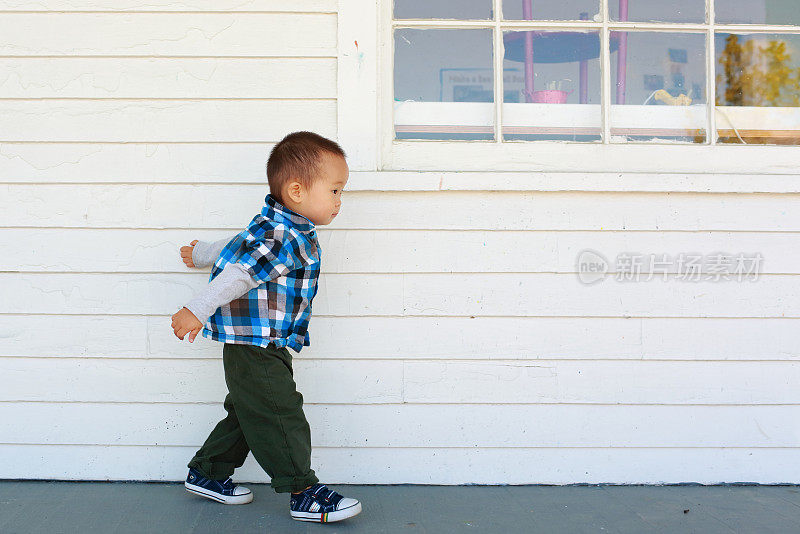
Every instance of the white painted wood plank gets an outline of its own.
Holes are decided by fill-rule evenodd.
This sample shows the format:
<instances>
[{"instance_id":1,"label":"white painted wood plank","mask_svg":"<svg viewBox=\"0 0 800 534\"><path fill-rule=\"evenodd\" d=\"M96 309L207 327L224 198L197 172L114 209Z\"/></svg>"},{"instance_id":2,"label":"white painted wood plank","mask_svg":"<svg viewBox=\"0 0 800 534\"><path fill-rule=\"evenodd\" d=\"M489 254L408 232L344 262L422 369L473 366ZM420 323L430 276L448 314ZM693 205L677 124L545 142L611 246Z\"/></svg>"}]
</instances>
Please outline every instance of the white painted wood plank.
<instances>
[{"instance_id":1,"label":"white painted wood plank","mask_svg":"<svg viewBox=\"0 0 800 534\"><path fill-rule=\"evenodd\" d=\"M77 55L108 56L316 56L336 57L336 14L276 13L84 13L0 13L0 23L4 38L0 46L0 54L7 56L73 56Z\"/></svg>"},{"instance_id":2,"label":"white painted wood plank","mask_svg":"<svg viewBox=\"0 0 800 534\"><path fill-rule=\"evenodd\" d=\"M621 282L610 278L594 285L584 285L572 274L485 273L453 274L330 274L321 274L318 293L314 301L314 313L326 315L503 316L694 317L800 317L800 300L793 275L762 275L755 281L682 281L677 279ZM70 314L172 314L202 290L208 280L206 273L135 274L70 273L0 273L0 294L6 296L5 313Z\"/></svg>"},{"instance_id":3,"label":"white painted wood plank","mask_svg":"<svg viewBox=\"0 0 800 534\"><path fill-rule=\"evenodd\" d=\"M38 0L34 2L27 0L3 0L0 4L0 11L56 11L60 12L83 11L116 11L120 12L151 11L178 11L182 12L201 11L230 11L325 12L335 12L337 7L337 0L293 0L289 2L282 0L215 0L211 2L207 0L183 0L179 3L172 0L149 0L142 2L129 1L122 5L116 0Z\"/></svg>"},{"instance_id":4,"label":"white painted wood plank","mask_svg":"<svg viewBox=\"0 0 800 534\"><path fill-rule=\"evenodd\" d=\"M7 226L111 226L115 227L136 226L174 226L180 221L179 227L229 227L241 230L263 206L268 190L265 179L264 185L232 187L228 186L94 185L79 188L69 185L52 186L30 185L0 186L0 224ZM175 211L174 206L183 206Z\"/></svg>"},{"instance_id":5,"label":"white painted wood plank","mask_svg":"<svg viewBox=\"0 0 800 534\"><path fill-rule=\"evenodd\" d=\"M507 404L522 403L667 404L800 404L800 392L796 386L800 378L800 361L698 361L560 360L426 361L358 360L309 360L301 356L294 359L295 379L308 403L478 403ZM2 401L99 402L221 402L225 395L222 362L218 360L158 359L0 358L0 369L8 382L0 393Z\"/></svg>"},{"instance_id":6,"label":"white painted wood plank","mask_svg":"<svg viewBox=\"0 0 800 534\"><path fill-rule=\"evenodd\" d=\"M306 404L303 409L312 429L312 446L317 447L394 447L501 447L518 448L541 447L800 447L800 406L707 406L471 405L467 411L460 405L332 405ZM0 432L6 443L25 444L156 445L200 447L215 424L227 415L221 404L120 404L20 402L0 404Z\"/></svg>"},{"instance_id":7,"label":"white painted wood plank","mask_svg":"<svg viewBox=\"0 0 800 534\"><path fill-rule=\"evenodd\" d=\"M204 273L126 275L122 274L26 274L0 273L0 294L7 297L4 307L5 313L87 313L110 314L173 314L204 288L208 281L208 275ZM400 315L402 311L402 278L394 275L342 275L330 274L321 276L318 283L318 292L313 302L314 313L337 315Z\"/></svg>"},{"instance_id":8,"label":"white painted wood plank","mask_svg":"<svg viewBox=\"0 0 800 534\"><path fill-rule=\"evenodd\" d=\"M704 484L716 484L728 482L793 483L800 481L800 464L796 460L798 448L558 448L496 448L386 448L382 449L316 448L312 451L312 466L319 477L329 484L392 484L405 483L428 484L569 484L576 483L659 484L694 482ZM187 475L186 465L196 451L195 447L62 446L0 445L0 456L14 460L0 465L0 478L26 479L183 481ZM270 480L250 455L234 477L237 482L265 482Z\"/></svg>"},{"instance_id":9,"label":"white painted wood plank","mask_svg":"<svg viewBox=\"0 0 800 534\"><path fill-rule=\"evenodd\" d=\"M266 161L274 143L147 143L22 143L0 142L0 183L15 182L179 182L190 183L217 182L231 184L248 182L266 187L267 179L265 169Z\"/></svg>"},{"instance_id":10,"label":"white painted wood plank","mask_svg":"<svg viewBox=\"0 0 800 534\"><path fill-rule=\"evenodd\" d=\"M786 230L800 224L800 218L790 211L795 198L772 195L713 195L691 194L659 195L644 193L619 194L609 193L592 194L563 192L543 193L517 192L452 192L442 194L418 193L351 193L342 211L331 227L388 228L407 228L411 220L415 228L460 229L522 229L671 230L721 230L725 229L758 230ZM598 216L598 206L602 206L602 214ZM746 211L748 218L740 217ZM774 204L783 206L780 210Z\"/></svg>"},{"instance_id":11,"label":"white painted wood plank","mask_svg":"<svg viewBox=\"0 0 800 534\"><path fill-rule=\"evenodd\" d=\"M758 272L774 274L800 274L800 251L796 246L798 234L787 232L621 232L617 231L563 232L463 230L459 231L339 229L319 227L318 234L323 253L322 273L523 272L545 272L574 273L580 252L590 248L608 259L610 272L618 272L617 255L622 254L642 255L642 272L649 272L649 255L668 259L667 272L676 272L678 254L703 254L707 259L721 252L731 255L760 253L764 259ZM179 256L179 249L194 240L214 241L235 235L238 230L179 230L63 228L0 228L0 249L15 250L13 255L0 256L0 271L41 272L187 272ZM97 243L103 243L103 255L97 255ZM519 251L535 251L523 255Z\"/></svg>"},{"instance_id":12,"label":"white painted wood plank","mask_svg":"<svg viewBox=\"0 0 800 534\"><path fill-rule=\"evenodd\" d=\"M800 192L800 182L795 174L737 174L717 172L704 174L694 173L639 172L601 172L593 169L582 172L565 172L545 171L529 172L526 168L514 172L480 171L437 172L433 171L400 171L352 172L347 186L349 190L402 190L429 191L453 190L560 191L629 191L694 192Z\"/></svg>"},{"instance_id":13,"label":"white painted wood plank","mask_svg":"<svg viewBox=\"0 0 800 534\"><path fill-rule=\"evenodd\" d=\"M800 316L800 292L794 288L793 275L762 275L754 281L714 280L691 281L678 279L670 274L665 281L660 276L647 280L618 281L612 277L591 285L582 284L576 275L563 274L493 273L479 274L403 274L403 315L441 316L445 315L562 316L767 317ZM328 277L352 276L332 274Z\"/></svg>"},{"instance_id":14,"label":"white painted wood plank","mask_svg":"<svg viewBox=\"0 0 800 534\"><path fill-rule=\"evenodd\" d=\"M797 386L800 380L800 361L785 362L763 361L759 362L707 361L678 362L670 361L602 361L538 360L525 362L517 361L404 361L404 403L513 403L582 402L664 404L770 404L797 403L800 397Z\"/></svg>"},{"instance_id":15,"label":"white painted wood plank","mask_svg":"<svg viewBox=\"0 0 800 534\"><path fill-rule=\"evenodd\" d=\"M743 231L800 231L800 196L745 194L736 195L692 194L545 192L480 192L450 191L445 193L415 192L346 192L343 196L343 210L329 228L338 229L560 230ZM0 185L0 226L156 228L197 228L242 229L259 211L268 192L266 182L261 185L248 185L126 184L89 184L78 187L67 184L32 185L28 184ZM186 209L175 210L178 204Z\"/></svg>"},{"instance_id":16,"label":"white painted wood plank","mask_svg":"<svg viewBox=\"0 0 800 534\"><path fill-rule=\"evenodd\" d=\"M5 376L6 384L0 393L0 400L6 401L117 402L222 402L226 393L222 360L106 359L0 358L0 376ZM305 360L300 357L293 359L294 380L306 403L388 403L401 401L402 362L382 361L337 361Z\"/></svg>"},{"instance_id":17,"label":"white painted wood plank","mask_svg":"<svg viewBox=\"0 0 800 534\"><path fill-rule=\"evenodd\" d=\"M692 319L642 320L641 338L643 358L662 359L669 359L678 352L695 355L698 359L704 354L707 358L720 359L787 359L800 360L800 334L793 325L781 318L763 320L756 319L750 320L712 319L699 321Z\"/></svg>"},{"instance_id":18,"label":"white painted wood plank","mask_svg":"<svg viewBox=\"0 0 800 534\"><path fill-rule=\"evenodd\" d=\"M5 140L22 141L50 141L177 142L219 141L234 142L278 141L290 131L309 129L325 136L335 136L335 102L324 100L115 100L40 100L30 101L10 100L0 101L0 130Z\"/></svg>"},{"instance_id":19,"label":"white painted wood plank","mask_svg":"<svg viewBox=\"0 0 800 534\"><path fill-rule=\"evenodd\" d=\"M314 314L309 326L313 345L302 348L303 359L345 358L352 359L524 359L582 359L757 360L795 360L800 358L800 320L788 318L668 318L468 317L424 317L324 316ZM177 340L169 326L169 316L65 315L5 315L0 319L0 356L123 358L221 358L223 344L203 337L197 337L193 343ZM475 336L473 332L491 332L492 336ZM47 334L42 336L43 323Z\"/></svg>"},{"instance_id":20,"label":"white painted wood plank","mask_svg":"<svg viewBox=\"0 0 800 534\"><path fill-rule=\"evenodd\" d=\"M0 317L0 356L67 357L114 357L138 359L148 357L148 316L36 315L11 315L5 314ZM171 322L169 315L161 318L153 331L162 330L164 325ZM172 334L176 344L182 343ZM221 357L221 344L215 342L219 347Z\"/></svg>"},{"instance_id":21,"label":"white painted wood plank","mask_svg":"<svg viewBox=\"0 0 800 534\"><path fill-rule=\"evenodd\" d=\"M6 228L0 230L0 249L16 249L14 256L0 257L0 271L41 272L65 271L74 272L210 272L210 267L189 270L180 258L180 248L188 245L194 239L211 242L236 235L237 231L232 231L138 230L114 229L50 229ZM102 254L98 254L98 246L102 242ZM321 243L323 238L321 229L318 233Z\"/></svg>"},{"instance_id":22,"label":"white painted wood plank","mask_svg":"<svg viewBox=\"0 0 800 534\"><path fill-rule=\"evenodd\" d=\"M4 58L0 73L0 98L151 98L155 99L228 98L291 98L336 98L336 61L332 58L169 58L99 58L93 57L29 58Z\"/></svg>"},{"instance_id":23,"label":"white painted wood plank","mask_svg":"<svg viewBox=\"0 0 800 534\"><path fill-rule=\"evenodd\" d=\"M692 318L473 317L345 317L313 316L309 328L313 344L303 349L303 358L380 358L403 359L443 358L474 359L612 359L737 360L800 360L800 330L797 318L738 318L734 319ZM218 357L221 350L217 343L194 347L177 339L163 327L166 318L154 316L148 318L148 354L154 357ZM476 336L474 332L490 332L491 336ZM101 356L116 354L110 346L111 352L95 354ZM361 343L350 343L354 339L364 339ZM61 356L75 355L65 350Z\"/></svg>"},{"instance_id":24,"label":"white painted wood plank","mask_svg":"<svg viewBox=\"0 0 800 534\"><path fill-rule=\"evenodd\" d=\"M0 223L9 226L75 226L69 220L81 226L110 226L117 227L150 225L169 226L182 220L179 227L191 226L236 228L234 234L247 225L254 215L259 212L269 191L266 182L260 186L231 187L207 186L112 185L95 185L78 188L69 185L53 186L30 185L0 186ZM175 210L174 206L182 206L181 210Z\"/></svg>"},{"instance_id":25,"label":"white painted wood plank","mask_svg":"<svg viewBox=\"0 0 800 534\"><path fill-rule=\"evenodd\" d=\"M638 191L671 192L800 192L800 184L794 174L727 174L720 172L702 174L680 173L594 172L580 173L558 172L513 172L509 173L473 172L440 173L438 189L469 190L475 189L514 190ZM387 182L393 178L391 173L385 171L382 175ZM430 181L435 181L435 173L422 173L426 178L432 174ZM399 173L404 176L412 173Z\"/></svg>"}]
</instances>

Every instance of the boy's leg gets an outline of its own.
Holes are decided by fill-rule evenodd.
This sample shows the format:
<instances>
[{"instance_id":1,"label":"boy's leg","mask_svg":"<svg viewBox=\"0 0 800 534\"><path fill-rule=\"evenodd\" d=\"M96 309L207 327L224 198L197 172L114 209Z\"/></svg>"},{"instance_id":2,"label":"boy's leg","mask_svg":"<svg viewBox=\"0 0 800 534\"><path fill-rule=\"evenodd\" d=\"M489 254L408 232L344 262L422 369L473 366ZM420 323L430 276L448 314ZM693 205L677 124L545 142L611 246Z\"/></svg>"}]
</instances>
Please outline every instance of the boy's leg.
<instances>
[{"instance_id":1,"label":"boy's leg","mask_svg":"<svg viewBox=\"0 0 800 534\"><path fill-rule=\"evenodd\" d=\"M234 406L232 397L229 392L224 401L224 407L227 412L227 417L219 421L206 440L186 467L198 469L207 478L218 480L223 480L233 475L235 469L243 464L249 452L249 448L241 428Z\"/></svg>"},{"instance_id":2,"label":"boy's leg","mask_svg":"<svg viewBox=\"0 0 800 534\"><path fill-rule=\"evenodd\" d=\"M277 348L272 345L266 348L253 345L237 344L225 344L223 351L228 386L244 436L255 458L271 478L271 485L276 492L298 492L319 481L311 467L311 441L310 428L302 409L303 397L297 390L293 377L291 355L286 348Z\"/></svg>"}]
</instances>

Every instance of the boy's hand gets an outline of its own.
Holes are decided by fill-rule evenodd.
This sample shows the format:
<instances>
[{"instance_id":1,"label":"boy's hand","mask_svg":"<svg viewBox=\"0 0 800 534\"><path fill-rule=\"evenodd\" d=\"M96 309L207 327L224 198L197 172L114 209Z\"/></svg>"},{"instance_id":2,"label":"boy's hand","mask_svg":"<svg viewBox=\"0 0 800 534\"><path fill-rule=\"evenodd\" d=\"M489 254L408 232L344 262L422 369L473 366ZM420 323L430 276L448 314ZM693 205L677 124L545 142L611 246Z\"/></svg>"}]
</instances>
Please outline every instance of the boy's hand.
<instances>
[{"instance_id":1,"label":"boy's hand","mask_svg":"<svg viewBox=\"0 0 800 534\"><path fill-rule=\"evenodd\" d=\"M192 268L196 267L195 266L192 259L192 255L193 249L198 241L196 239L190 242L190 246L184 246L180 248L180 252L182 260L188 267Z\"/></svg>"},{"instance_id":2,"label":"boy's hand","mask_svg":"<svg viewBox=\"0 0 800 534\"><path fill-rule=\"evenodd\" d=\"M180 339L183 340L186 334L189 333L189 342L193 342L195 338L202 328L204 326L189 309L184 307L172 316L172 327L176 336Z\"/></svg>"}]
</instances>

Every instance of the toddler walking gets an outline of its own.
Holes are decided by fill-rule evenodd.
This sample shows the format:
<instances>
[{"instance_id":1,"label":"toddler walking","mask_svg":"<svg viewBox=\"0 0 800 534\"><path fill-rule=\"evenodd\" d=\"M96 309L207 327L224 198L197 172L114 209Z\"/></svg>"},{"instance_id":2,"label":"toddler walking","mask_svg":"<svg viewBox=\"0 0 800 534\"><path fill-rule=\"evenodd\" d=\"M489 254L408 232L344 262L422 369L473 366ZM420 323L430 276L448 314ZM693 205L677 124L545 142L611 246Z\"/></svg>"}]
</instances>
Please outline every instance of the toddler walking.
<instances>
[{"instance_id":1,"label":"toddler walking","mask_svg":"<svg viewBox=\"0 0 800 534\"><path fill-rule=\"evenodd\" d=\"M287 347L297 352L310 344L308 325L320 270L320 249L315 226L329 224L340 210L342 191L350 174L344 152L337 143L312 132L292 132L273 147L266 166L270 191L260 212L238 235L211 243L195 240L180 250L183 261L189 267L213 266L207 287L171 317L175 336L192 342L198 333L222 343L225 381L229 392L223 401L227 415L216 426L188 464L189 472L184 485L188 491L227 504L244 504L253 501L252 491L231 481L234 470L242 465L250 452L271 478L271 485L277 493L290 493L290 515L297 521L336 522L362 512L360 501L344 497L320 482L311 466L310 428L302 409L303 399L293 379L292 356Z\"/></svg>"}]
</instances>

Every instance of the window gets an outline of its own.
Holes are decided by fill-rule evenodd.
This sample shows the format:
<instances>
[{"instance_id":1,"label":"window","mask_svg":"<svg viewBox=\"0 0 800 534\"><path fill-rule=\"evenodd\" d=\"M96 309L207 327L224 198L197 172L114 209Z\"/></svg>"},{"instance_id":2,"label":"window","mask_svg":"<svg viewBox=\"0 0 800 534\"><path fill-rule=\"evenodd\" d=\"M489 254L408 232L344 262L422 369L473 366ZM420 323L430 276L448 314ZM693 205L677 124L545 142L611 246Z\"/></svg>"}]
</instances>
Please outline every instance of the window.
<instances>
[{"instance_id":1,"label":"window","mask_svg":"<svg viewBox=\"0 0 800 534\"><path fill-rule=\"evenodd\" d=\"M604 146L618 154L609 145L800 145L800 11L795 0L435 0L390 0L387 31L391 71L387 75L392 131L389 142L412 154L420 141L439 141L438 147L460 144L477 150L456 150L457 154L491 154L492 146L506 157L513 157L514 150L542 150L541 142ZM389 163L398 159L389 153Z\"/></svg>"}]
</instances>

